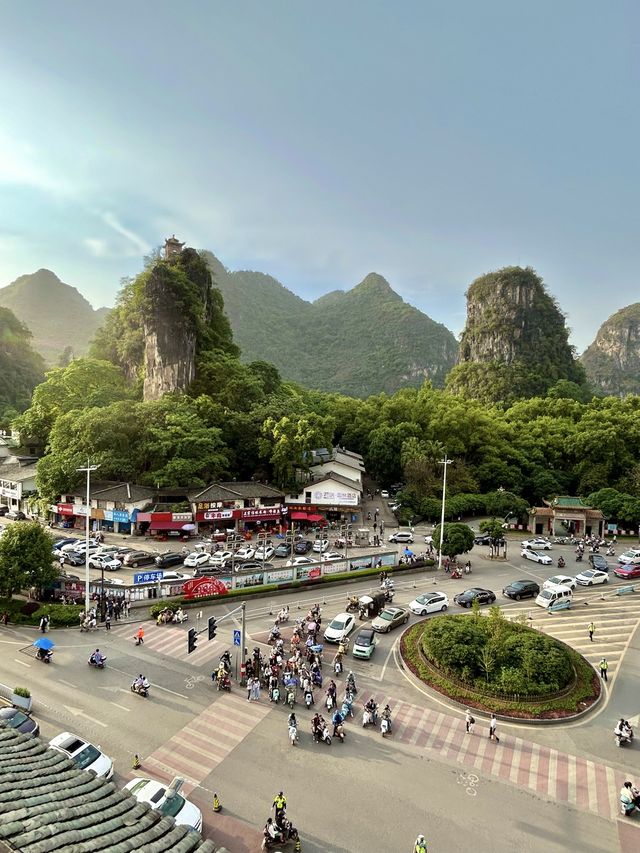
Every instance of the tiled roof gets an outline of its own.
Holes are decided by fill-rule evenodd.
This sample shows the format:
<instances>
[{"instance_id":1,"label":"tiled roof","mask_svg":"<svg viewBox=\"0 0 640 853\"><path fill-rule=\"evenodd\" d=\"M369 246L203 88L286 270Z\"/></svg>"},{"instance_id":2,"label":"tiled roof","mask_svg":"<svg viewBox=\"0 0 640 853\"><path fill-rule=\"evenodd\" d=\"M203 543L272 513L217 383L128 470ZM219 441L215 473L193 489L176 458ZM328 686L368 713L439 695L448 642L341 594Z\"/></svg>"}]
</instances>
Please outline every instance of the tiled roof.
<instances>
[{"instance_id":1,"label":"tiled roof","mask_svg":"<svg viewBox=\"0 0 640 853\"><path fill-rule=\"evenodd\" d=\"M207 501L225 501L253 498L282 498L284 493L273 487L257 482L233 482L215 483L198 492L189 493L189 500L194 502Z\"/></svg>"},{"instance_id":2,"label":"tiled roof","mask_svg":"<svg viewBox=\"0 0 640 853\"><path fill-rule=\"evenodd\" d=\"M580 508L578 509L586 508L586 506L579 497L575 497L563 495L555 497L551 504L556 507L573 508Z\"/></svg>"},{"instance_id":3,"label":"tiled roof","mask_svg":"<svg viewBox=\"0 0 640 853\"><path fill-rule=\"evenodd\" d=\"M154 489L127 483L121 483L103 487L97 490L91 489L91 499L117 502L137 502L151 499L155 493Z\"/></svg>"},{"instance_id":4,"label":"tiled roof","mask_svg":"<svg viewBox=\"0 0 640 853\"><path fill-rule=\"evenodd\" d=\"M319 475L318 478L313 480L307 487L311 486L312 487L327 480L335 481L360 492L362 492L362 488L361 484L331 470L329 470Z\"/></svg>"},{"instance_id":5,"label":"tiled roof","mask_svg":"<svg viewBox=\"0 0 640 853\"><path fill-rule=\"evenodd\" d=\"M530 510L531 514L544 517L549 517L553 516L553 510L548 507L535 507Z\"/></svg>"},{"instance_id":6,"label":"tiled roof","mask_svg":"<svg viewBox=\"0 0 640 853\"><path fill-rule=\"evenodd\" d=\"M38 464L34 463L24 465L7 463L0 463L0 479L7 480L13 482L20 482L35 477Z\"/></svg>"},{"instance_id":7,"label":"tiled roof","mask_svg":"<svg viewBox=\"0 0 640 853\"><path fill-rule=\"evenodd\" d=\"M112 853L171 851L175 853L215 853L216 847L212 841L203 841L200 835L174 823L173 818L165 817L145 804L139 803L128 791L118 790L113 783L98 778L92 773L78 769L71 760L30 735L23 735L0 723L0 844L3 848L24 853L95 853L102 850Z\"/></svg>"}]
</instances>

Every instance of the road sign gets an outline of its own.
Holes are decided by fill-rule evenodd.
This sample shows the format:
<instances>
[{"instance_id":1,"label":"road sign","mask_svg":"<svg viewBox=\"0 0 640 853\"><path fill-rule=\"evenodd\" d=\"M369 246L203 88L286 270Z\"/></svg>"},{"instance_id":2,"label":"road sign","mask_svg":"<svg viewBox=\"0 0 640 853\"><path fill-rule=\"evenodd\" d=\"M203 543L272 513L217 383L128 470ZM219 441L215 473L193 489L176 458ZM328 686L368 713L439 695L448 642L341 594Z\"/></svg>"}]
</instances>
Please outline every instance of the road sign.
<instances>
[{"instance_id":1,"label":"road sign","mask_svg":"<svg viewBox=\"0 0 640 853\"><path fill-rule=\"evenodd\" d=\"M241 631L239 630L234 630L233 633L233 645L236 646L240 646L241 644Z\"/></svg>"},{"instance_id":2,"label":"road sign","mask_svg":"<svg viewBox=\"0 0 640 853\"><path fill-rule=\"evenodd\" d=\"M156 570L158 571L153 571L134 573L133 580L134 584L138 584L161 581L163 578L164 574L163 570Z\"/></svg>"}]
</instances>

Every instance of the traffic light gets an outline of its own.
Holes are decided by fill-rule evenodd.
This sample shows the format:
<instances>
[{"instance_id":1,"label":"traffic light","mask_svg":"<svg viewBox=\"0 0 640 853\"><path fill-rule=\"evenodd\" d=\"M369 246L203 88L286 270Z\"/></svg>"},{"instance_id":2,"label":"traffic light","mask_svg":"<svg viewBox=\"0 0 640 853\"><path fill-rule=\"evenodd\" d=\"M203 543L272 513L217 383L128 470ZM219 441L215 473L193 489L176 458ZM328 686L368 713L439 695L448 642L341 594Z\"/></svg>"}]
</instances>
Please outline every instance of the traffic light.
<instances>
[{"instance_id":1,"label":"traffic light","mask_svg":"<svg viewBox=\"0 0 640 853\"><path fill-rule=\"evenodd\" d=\"M212 616L208 620L208 639L211 640L215 638L216 633L217 629L216 618Z\"/></svg>"},{"instance_id":2,"label":"traffic light","mask_svg":"<svg viewBox=\"0 0 640 853\"><path fill-rule=\"evenodd\" d=\"M189 654L196 650L197 646L197 630L194 628L190 628L188 632L188 654Z\"/></svg>"}]
</instances>

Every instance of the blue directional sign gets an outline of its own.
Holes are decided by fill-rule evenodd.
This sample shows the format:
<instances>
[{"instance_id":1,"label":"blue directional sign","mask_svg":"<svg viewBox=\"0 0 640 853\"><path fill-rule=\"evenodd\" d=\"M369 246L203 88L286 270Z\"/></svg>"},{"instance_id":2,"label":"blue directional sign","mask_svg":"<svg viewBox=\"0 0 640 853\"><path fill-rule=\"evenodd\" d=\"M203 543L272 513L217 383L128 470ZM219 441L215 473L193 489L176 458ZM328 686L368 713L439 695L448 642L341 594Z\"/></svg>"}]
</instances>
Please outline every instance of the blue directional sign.
<instances>
[{"instance_id":1,"label":"blue directional sign","mask_svg":"<svg viewBox=\"0 0 640 853\"><path fill-rule=\"evenodd\" d=\"M241 644L241 631L239 630L234 630L233 633L233 645L236 646L240 646Z\"/></svg>"},{"instance_id":2,"label":"blue directional sign","mask_svg":"<svg viewBox=\"0 0 640 853\"><path fill-rule=\"evenodd\" d=\"M156 570L158 571L153 571L134 573L133 580L134 584L139 584L162 581L164 574L163 570Z\"/></svg>"}]
</instances>

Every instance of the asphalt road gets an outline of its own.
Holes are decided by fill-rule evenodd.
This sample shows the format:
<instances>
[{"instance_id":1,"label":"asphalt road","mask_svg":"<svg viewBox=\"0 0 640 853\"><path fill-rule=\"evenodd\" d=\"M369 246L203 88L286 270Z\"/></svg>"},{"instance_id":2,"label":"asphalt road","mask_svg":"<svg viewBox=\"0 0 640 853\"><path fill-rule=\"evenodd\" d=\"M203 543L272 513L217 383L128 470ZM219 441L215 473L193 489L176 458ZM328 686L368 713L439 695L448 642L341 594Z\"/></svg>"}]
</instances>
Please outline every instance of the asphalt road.
<instances>
[{"instance_id":1,"label":"asphalt road","mask_svg":"<svg viewBox=\"0 0 640 853\"><path fill-rule=\"evenodd\" d=\"M209 676L218 655L232 643L233 619L220 624L215 642L200 641L196 653L186 656L186 626L148 627L144 648L133 645L134 625L114 625L111 634L80 635L77 630L56 631L51 635L57 645L54 663L46 667L19 651L36 638L32 629L1 629L0 682L30 686L44 738L67 728L100 745L115 761L117 782L126 783L133 753L141 754L144 771L156 776L182 774L188 778L188 795L204 810L206 830L235 853L258 849L261 829L275 793L282 787L288 798L290 815L301 831L305 851L409 851L418 831L427 834L431 850L562 851L631 851L640 844L640 828L598 813L592 802L568 802L522 768L527 744L572 755L577 779L583 759L589 777L601 766L637 779L637 751L615 748L611 731L618 716L639 714L637 652L640 642L633 596L601 600L601 589L578 591L573 611L550 617L534 604L510 602L499 594L505 583L522 577L541 581L558 571L523 560L517 547L510 546L508 563L488 561L486 549L475 548L471 555L474 574L461 580L421 573L397 578L395 604L405 605L419 592L442 588L449 596L471 584L494 589L507 614L532 611L534 628L573 632L570 644L583 648L588 641L585 626L595 612L597 642L605 648L615 642L627 650L618 659L599 709L576 725L545 727L501 724L496 758L490 752L480 714L471 748L461 728L461 712L418 688L398 665L395 650L400 630L381 638L372 661L352 661L362 698L371 694L391 704L400 724L391 739L361 728L358 716L347 724L347 743L313 744L309 732L309 712L299 708L300 744L292 749L287 740L285 708L269 705L264 693L259 703L246 703L244 691L234 686L231 696L214 692ZM262 639L274 619L269 613L288 601L293 617L323 594L317 590L248 602L247 625L251 644ZM372 588L370 582L364 581L327 589L321 599L325 624L343 608L347 596ZM152 681L151 697L145 700L129 692L129 682L141 671ZM105 671L90 669L85 661L97 645L109 656ZM550 554L568 556L566 574L576 568L570 548L556 548ZM514 778L504 777L499 750L512 761ZM211 814L212 791L220 792L223 815ZM226 605L203 609L205 616L226 611ZM625 643L614 633L627 623ZM604 592L609 596L617 585L613 578ZM483 760L472 754L476 748L486 753ZM600 645L584 651L600 655Z\"/></svg>"}]
</instances>

